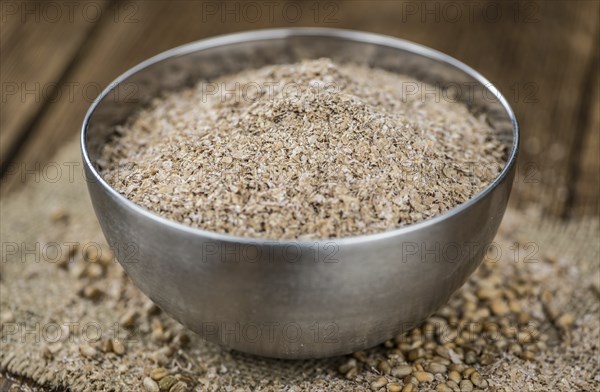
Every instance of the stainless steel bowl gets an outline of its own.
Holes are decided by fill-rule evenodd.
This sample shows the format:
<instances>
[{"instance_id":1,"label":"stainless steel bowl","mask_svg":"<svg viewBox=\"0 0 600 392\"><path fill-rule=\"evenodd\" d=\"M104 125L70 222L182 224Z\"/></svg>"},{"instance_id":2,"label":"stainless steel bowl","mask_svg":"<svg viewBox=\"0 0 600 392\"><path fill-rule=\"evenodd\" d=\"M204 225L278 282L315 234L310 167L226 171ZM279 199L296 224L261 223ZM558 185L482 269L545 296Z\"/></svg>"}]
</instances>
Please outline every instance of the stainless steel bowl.
<instances>
[{"instance_id":1,"label":"stainless steel bowl","mask_svg":"<svg viewBox=\"0 0 600 392\"><path fill-rule=\"evenodd\" d=\"M511 108L490 82L468 66L444 54L413 43L385 36L344 30L303 28L265 30L234 34L195 42L160 54L133 68L115 80L91 106L83 123L81 140L84 164L93 205L107 240L130 277L146 295L176 319L205 338L244 352L283 358L322 357L348 353L373 346L415 326L447 301L479 265L500 224L510 194L518 148L518 126ZM237 237L191 228L158 216L126 199L101 178L97 167L101 149L115 124L119 124L161 91L176 89L202 79L253 67L329 56L335 61L361 63L409 75L423 81L465 93L457 95L475 112L486 114L489 123L508 144L508 162L495 181L470 200L434 218L409 226L377 234L322 241L279 241Z\"/></svg>"}]
</instances>

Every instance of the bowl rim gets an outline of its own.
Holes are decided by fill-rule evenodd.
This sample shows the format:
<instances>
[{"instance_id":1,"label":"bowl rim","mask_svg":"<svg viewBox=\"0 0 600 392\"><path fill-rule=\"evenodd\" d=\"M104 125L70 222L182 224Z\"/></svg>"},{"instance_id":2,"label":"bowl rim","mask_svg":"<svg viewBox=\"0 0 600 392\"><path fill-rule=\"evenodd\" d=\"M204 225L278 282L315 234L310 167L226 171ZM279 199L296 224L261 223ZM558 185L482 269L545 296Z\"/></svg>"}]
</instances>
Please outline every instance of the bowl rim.
<instances>
[{"instance_id":1,"label":"bowl rim","mask_svg":"<svg viewBox=\"0 0 600 392\"><path fill-rule=\"evenodd\" d=\"M520 143L519 127L515 114L507 100L489 80L468 65L446 54L423 45L395 37L373 33L353 30L333 28L293 27L255 30L215 36L181 45L160 53L127 70L110 83L91 104L84 118L81 131L80 142L84 167L93 178L86 181L96 182L120 203L160 225L165 225L175 230L217 241L230 242L252 245L262 244L293 245L303 247L312 247L316 244L354 244L382 240L415 232L437 224L461 213L486 197L503 181L507 178L516 161ZM407 51L447 64L469 75L494 94L506 112L512 124L513 136L512 146L505 165L496 178L483 189L466 201L440 214L422 221L393 229L374 233L324 239L279 239L231 235L193 227L161 216L135 203L121 194L105 181L92 163L88 152L87 141L88 125L97 107L112 90L134 74L157 63L179 56L220 46L253 41L290 38L296 36L330 37L365 43L382 45Z\"/></svg>"}]
</instances>

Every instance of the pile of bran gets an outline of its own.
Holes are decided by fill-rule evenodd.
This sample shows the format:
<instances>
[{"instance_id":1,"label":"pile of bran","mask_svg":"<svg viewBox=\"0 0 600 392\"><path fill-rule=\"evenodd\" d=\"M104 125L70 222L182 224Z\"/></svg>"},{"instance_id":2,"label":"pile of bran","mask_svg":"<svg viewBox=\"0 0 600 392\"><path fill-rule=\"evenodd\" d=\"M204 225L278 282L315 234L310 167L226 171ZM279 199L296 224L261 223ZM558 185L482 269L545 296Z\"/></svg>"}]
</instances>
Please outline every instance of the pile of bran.
<instances>
[{"instance_id":1,"label":"pile of bran","mask_svg":"<svg viewBox=\"0 0 600 392\"><path fill-rule=\"evenodd\" d=\"M364 66L332 63L328 58L291 64L268 66L231 75L210 82L202 81L193 87L169 93L132 117L125 125L116 127L114 139L105 146L101 165L104 178L124 196L158 214L194 227L241 236L275 239L323 239L375 233L411 224L432 217L468 200L496 178L505 163L506 147L483 118L474 117L464 104L452 101L439 89L408 77ZM217 93L207 94L208 86L217 89Z\"/></svg>"}]
</instances>

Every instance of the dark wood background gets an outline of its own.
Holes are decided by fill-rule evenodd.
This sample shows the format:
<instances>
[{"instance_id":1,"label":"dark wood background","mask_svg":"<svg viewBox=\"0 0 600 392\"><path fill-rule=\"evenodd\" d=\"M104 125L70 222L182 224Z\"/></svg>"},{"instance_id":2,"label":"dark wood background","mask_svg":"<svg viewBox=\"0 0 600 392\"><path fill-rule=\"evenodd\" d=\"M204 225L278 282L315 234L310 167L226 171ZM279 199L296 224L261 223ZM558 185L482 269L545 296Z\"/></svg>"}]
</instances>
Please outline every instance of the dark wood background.
<instances>
[{"instance_id":1,"label":"dark wood background","mask_svg":"<svg viewBox=\"0 0 600 392\"><path fill-rule=\"evenodd\" d=\"M86 110L100 90L128 68L157 53L187 42L224 33L272 27L299 26L318 26L364 30L408 39L448 53L483 73L506 95L516 112L522 128L522 150L512 203L519 208L537 207L541 214L567 219L598 215L600 159L600 109L599 94L600 2L596 0L504 1L343 1L268 2L260 0L249 3L241 1L130 1L97 0L93 1L1 1L0 68L2 88L0 151L3 197L37 177L31 172L44 169L60 146L77 135Z\"/></svg>"}]
</instances>

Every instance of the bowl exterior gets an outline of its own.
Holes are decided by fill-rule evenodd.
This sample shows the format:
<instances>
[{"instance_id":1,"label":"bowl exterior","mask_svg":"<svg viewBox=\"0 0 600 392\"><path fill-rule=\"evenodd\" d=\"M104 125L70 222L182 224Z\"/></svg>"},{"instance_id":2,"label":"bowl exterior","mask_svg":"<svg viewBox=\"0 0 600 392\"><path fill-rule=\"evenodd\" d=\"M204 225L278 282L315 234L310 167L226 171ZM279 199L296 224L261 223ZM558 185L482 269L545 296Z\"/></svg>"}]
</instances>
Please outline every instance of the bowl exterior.
<instances>
[{"instance_id":1,"label":"bowl exterior","mask_svg":"<svg viewBox=\"0 0 600 392\"><path fill-rule=\"evenodd\" d=\"M375 345L417 325L448 300L449 296L459 288L479 265L496 233L506 207L512 180L512 173L491 192L471 207L446 219L410 232L356 243L336 240L312 243L263 241L243 242L213 238L174 226L162 224L133 209L91 179L88 184L94 208L109 244L129 276L144 293L176 319L205 338L244 352L274 357L289 358L321 357L348 353Z\"/></svg>"}]
</instances>

